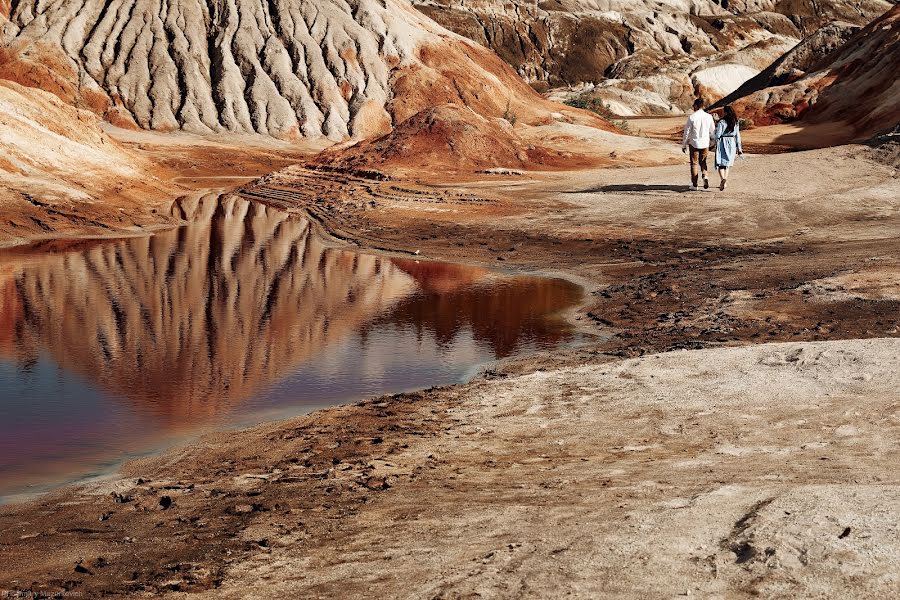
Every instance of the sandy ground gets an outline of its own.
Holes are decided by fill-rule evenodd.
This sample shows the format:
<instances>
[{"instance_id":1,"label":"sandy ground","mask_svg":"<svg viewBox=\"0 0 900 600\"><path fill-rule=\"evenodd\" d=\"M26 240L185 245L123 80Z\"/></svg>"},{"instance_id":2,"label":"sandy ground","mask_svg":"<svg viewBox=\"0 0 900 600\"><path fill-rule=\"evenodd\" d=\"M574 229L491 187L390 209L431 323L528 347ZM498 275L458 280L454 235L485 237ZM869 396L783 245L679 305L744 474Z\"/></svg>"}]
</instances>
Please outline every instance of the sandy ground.
<instances>
[{"instance_id":1,"label":"sandy ground","mask_svg":"<svg viewBox=\"0 0 900 600\"><path fill-rule=\"evenodd\" d=\"M613 169L441 182L388 180L296 168L246 187L245 196L311 215L336 242L428 257L564 274L585 284L588 297L574 318L594 338L582 347L496 365L471 384L373 400L243 432L218 434L160 457L126 466L120 479L65 490L0 510L0 590L71 591L88 597L129 594L247 598L301 597L446 598L495 597L893 597L900 591L896 513L900 500L896 464L900 306L900 185L896 165L872 161L872 150L855 146L778 155L752 155L736 169L728 191L687 192L685 166Z\"/></svg>"},{"instance_id":2,"label":"sandy ground","mask_svg":"<svg viewBox=\"0 0 900 600\"><path fill-rule=\"evenodd\" d=\"M752 597L892 595L900 586L894 566L898 550L894 514L900 506L900 489L895 471L900 340L874 340L839 343L762 345L744 349L688 351L582 367L539 372L439 393L449 428L372 460L374 476L387 476L392 488L370 500L319 543L311 544L275 526L294 527L287 514L260 517L255 537L267 536L269 549L230 570L234 579L209 596L232 598L290 596L311 597L667 597L681 595ZM349 479L341 472L332 484L338 488Z\"/></svg>"}]
</instances>

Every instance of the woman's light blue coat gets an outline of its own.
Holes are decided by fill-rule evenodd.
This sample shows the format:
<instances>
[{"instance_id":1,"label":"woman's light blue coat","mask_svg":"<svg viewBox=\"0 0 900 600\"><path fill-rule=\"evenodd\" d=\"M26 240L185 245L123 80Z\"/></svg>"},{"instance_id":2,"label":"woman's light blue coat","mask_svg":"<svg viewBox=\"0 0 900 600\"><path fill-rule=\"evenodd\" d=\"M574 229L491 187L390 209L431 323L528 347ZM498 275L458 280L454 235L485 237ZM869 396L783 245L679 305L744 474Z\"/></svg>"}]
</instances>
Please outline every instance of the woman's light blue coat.
<instances>
[{"instance_id":1,"label":"woman's light blue coat","mask_svg":"<svg viewBox=\"0 0 900 600\"><path fill-rule=\"evenodd\" d=\"M731 167L734 163L737 153L742 153L742 149L739 124L736 124L734 130L725 135L725 132L728 126L723 118L717 123L715 131L716 152L715 159L717 167Z\"/></svg>"}]
</instances>

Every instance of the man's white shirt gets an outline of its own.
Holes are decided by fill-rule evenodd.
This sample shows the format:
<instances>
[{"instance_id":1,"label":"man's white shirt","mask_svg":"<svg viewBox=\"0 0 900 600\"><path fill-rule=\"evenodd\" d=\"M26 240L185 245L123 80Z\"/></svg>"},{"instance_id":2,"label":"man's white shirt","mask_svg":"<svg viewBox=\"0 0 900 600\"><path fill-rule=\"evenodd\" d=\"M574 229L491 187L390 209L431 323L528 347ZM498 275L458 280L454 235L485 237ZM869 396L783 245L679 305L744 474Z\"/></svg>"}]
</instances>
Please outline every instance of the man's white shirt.
<instances>
[{"instance_id":1,"label":"man's white shirt","mask_svg":"<svg viewBox=\"0 0 900 600\"><path fill-rule=\"evenodd\" d=\"M711 137L713 133L715 125L712 115L701 109L694 112L688 119L684 129L682 146L686 148L688 144L693 147L699 149L707 149L711 144Z\"/></svg>"}]
</instances>

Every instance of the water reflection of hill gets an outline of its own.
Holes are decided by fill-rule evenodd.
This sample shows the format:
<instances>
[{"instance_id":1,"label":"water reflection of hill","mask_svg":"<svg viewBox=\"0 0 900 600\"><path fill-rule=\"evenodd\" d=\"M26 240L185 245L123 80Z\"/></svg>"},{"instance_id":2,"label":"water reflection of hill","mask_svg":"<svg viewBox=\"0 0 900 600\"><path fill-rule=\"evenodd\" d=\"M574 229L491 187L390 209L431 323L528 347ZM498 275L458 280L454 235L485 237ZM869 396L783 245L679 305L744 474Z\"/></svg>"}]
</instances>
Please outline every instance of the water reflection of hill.
<instances>
[{"instance_id":1,"label":"water reflection of hill","mask_svg":"<svg viewBox=\"0 0 900 600\"><path fill-rule=\"evenodd\" d=\"M150 403L153 411L166 416L212 416L286 374L296 365L379 314L387 306L415 290L415 282L388 259L325 248L305 221L261 205L234 198L207 197L195 205L184 207L193 225L149 237L115 241L58 252L40 247L6 256L6 269L16 265L2 290L3 352L24 361L46 350L63 369L80 374L115 395Z\"/></svg>"},{"instance_id":2,"label":"water reflection of hill","mask_svg":"<svg viewBox=\"0 0 900 600\"><path fill-rule=\"evenodd\" d=\"M517 350L523 342L547 346L560 343L568 335L560 317L555 319L551 316L578 303L582 293L577 285L561 280L524 276L504 278L487 277L487 272L466 267L396 259L394 263L416 280L421 292L402 298L392 309L377 320L373 325L388 323L416 328L420 332L431 331L440 344L449 344L462 330L471 329L474 339L491 349L497 358L507 357Z\"/></svg>"},{"instance_id":3,"label":"water reflection of hill","mask_svg":"<svg viewBox=\"0 0 900 600\"><path fill-rule=\"evenodd\" d=\"M545 316L575 303L579 288L564 282L528 277L502 278L476 267L392 259L326 248L306 220L240 198L211 196L175 207L192 225L150 237L101 242L50 242L23 249L0 253L0 354L26 366L45 354L63 369L149 413L168 419L172 425L219 415L297 369L303 363L358 331L364 336L375 328L389 326L432 337L442 347L448 346L461 331L471 331L480 347L498 357L509 356L524 340L546 346L564 337L564 326ZM368 360L378 363L378 357L357 356L360 367ZM458 348L473 361L477 352ZM411 355L423 351L409 347Z\"/></svg>"}]
</instances>

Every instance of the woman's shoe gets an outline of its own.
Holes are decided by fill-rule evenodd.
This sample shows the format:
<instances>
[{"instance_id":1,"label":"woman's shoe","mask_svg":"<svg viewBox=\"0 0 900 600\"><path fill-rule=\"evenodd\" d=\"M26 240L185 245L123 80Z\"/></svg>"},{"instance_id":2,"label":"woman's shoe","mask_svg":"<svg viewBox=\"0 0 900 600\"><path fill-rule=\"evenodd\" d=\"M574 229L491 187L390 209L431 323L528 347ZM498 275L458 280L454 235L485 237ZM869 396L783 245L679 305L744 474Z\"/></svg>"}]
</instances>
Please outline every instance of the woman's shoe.
<instances>
[{"instance_id":1,"label":"woman's shoe","mask_svg":"<svg viewBox=\"0 0 900 600\"><path fill-rule=\"evenodd\" d=\"M727 186L727 183L725 179L722 179L720 183L720 191L725 191Z\"/></svg>"}]
</instances>

